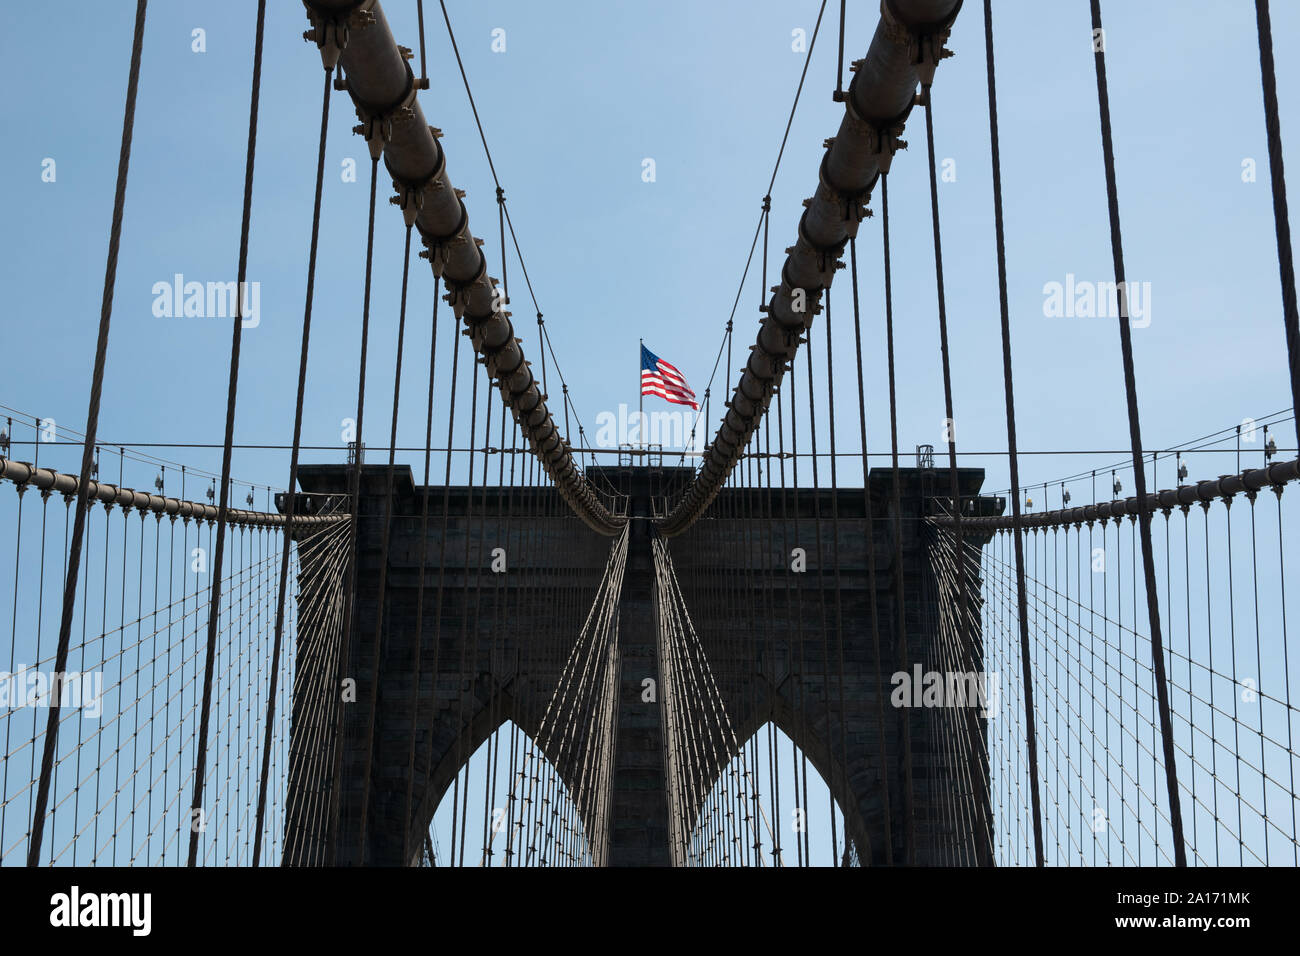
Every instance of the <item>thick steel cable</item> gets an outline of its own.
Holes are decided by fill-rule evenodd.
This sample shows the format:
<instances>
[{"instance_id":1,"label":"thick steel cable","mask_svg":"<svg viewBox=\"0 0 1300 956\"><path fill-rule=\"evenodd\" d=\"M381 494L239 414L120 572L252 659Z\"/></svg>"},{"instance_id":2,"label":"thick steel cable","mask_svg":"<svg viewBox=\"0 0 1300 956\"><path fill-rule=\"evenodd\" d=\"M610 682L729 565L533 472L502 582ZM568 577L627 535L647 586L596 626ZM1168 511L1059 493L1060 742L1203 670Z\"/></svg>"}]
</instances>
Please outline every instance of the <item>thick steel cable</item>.
<instances>
[{"instance_id":1,"label":"thick steel cable","mask_svg":"<svg viewBox=\"0 0 1300 956\"><path fill-rule=\"evenodd\" d=\"M81 475L90 473L97 429L111 317L130 157L146 14L147 0L137 0L132 50L120 148L114 204L101 305L101 311L87 417L87 430L82 456ZM63 602L55 672L65 673L77 590L77 581L86 522L88 485L79 481ZM28 866L38 866L44 829L44 819L57 744L60 700L51 703L43 752L40 783L38 789L28 850Z\"/></svg>"},{"instance_id":2,"label":"thick steel cable","mask_svg":"<svg viewBox=\"0 0 1300 956\"><path fill-rule=\"evenodd\" d=\"M1269 6L1268 0L1256 0L1256 9L1265 115L1282 298L1293 408L1300 409L1300 320L1297 316L1297 294L1286 191ZM1300 415L1296 419L1297 443L1300 447Z\"/></svg>"},{"instance_id":3,"label":"thick steel cable","mask_svg":"<svg viewBox=\"0 0 1300 956\"><path fill-rule=\"evenodd\" d=\"M1138 517L1154 666L1160 716L1171 824L1175 846L1176 866L1186 866L1186 853L1178 788L1172 723L1170 712L1150 523L1151 513L1147 499L1134 366L1128 308L1104 50L1102 43L1094 52L1106 179L1112 252L1119 305L1119 327L1133 460L1135 489L1139 502ZM1094 36L1103 35L1099 0L1090 0Z\"/></svg>"},{"instance_id":4,"label":"thick steel cable","mask_svg":"<svg viewBox=\"0 0 1300 956\"><path fill-rule=\"evenodd\" d=\"M313 0L308 37L316 39L326 57L337 55L348 73L348 91L373 134L403 112L414 112L415 124L395 123L383 150L386 162L405 197L405 215L413 212L423 240L439 257L430 259L431 267L456 288L455 300L468 323L484 334L476 341L496 377L505 376L511 386L501 396L511 407L529 410L518 418L530 441L530 452L540 455L565 499L591 528L603 534L615 534L618 528L581 472L528 369L508 317L493 305L492 280L485 275L486 259L473 240L465 207L448 179L436 128L425 125L418 97L412 97L415 77L392 36L379 2L364 11L341 12L339 0ZM352 42L340 50L336 38L352 29ZM350 9L355 5L346 0L342 4ZM394 100L398 88L405 92Z\"/></svg>"},{"instance_id":5,"label":"thick steel cable","mask_svg":"<svg viewBox=\"0 0 1300 956\"><path fill-rule=\"evenodd\" d=\"M488 819L496 793L497 772L499 767L500 733L499 729L493 732L493 761L488 770L489 785L485 785L484 801L484 865L491 866L492 848L496 834L501 828L500 824L494 824L491 837L487 836ZM509 510L506 506L506 499L513 496L499 494L504 481L507 416L503 411L501 419L499 445L501 453L498 471L498 494L497 533L508 546L510 529ZM505 582L498 576L493 601L493 638L489 661L496 662L506 593ZM503 188L497 187L499 210L499 233L501 248L502 274L501 284L505 303L509 304L509 295L504 216L505 209ZM500 695L494 694L489 705L489 725L498 728L501 706ZM509 771L513 771L513 759L515 736L512 731L510 754L508 760ZM433 395L431 380L429 399L432 404ZM511 461L512 483L513 483L514 462L512 457ZM513 429L511 435L513 443L518 433ZM487 463L485 454L485 474L484 479L486 484ZM503 816L508 816L508 806L503 812ZM409 820L409 799L406 818ZM427 485L427 457L425 481ZM423 566L420 573L423 582ZM414 752L414 742L412 742L412 755ZM413 706L413 715L418 709ZM424 592L421 587L421 599ZM417 634L421 631L417 625ZM418 695L414 698L418 703Z\"/></svg>"},{"instance_id":6,"label":"thick steel cable","mask_svg":"<svg viewBox=\"0 0 1300 956\"><path fill-rule=\"evenodd\" d=\"M820 293L832 283L833 269L827 268L864 212L862 201L896 148L894 138L911 107L919 67L925 67L909 51L947 35L961 2L923 3L924 11L913 11L911 26L897 19L897 1L883 5L877 35L883 45L873 45L851 88L839 134L827 140L818 190L806 203L807 209L800 221L799 241L791 248L782 271L782 283L773 295L753 348L755 352L734 392L729 409L692 482L660 526L670 536L682 533L707 509L752 437L758 420L766 413L767 399L777 374L774 367L793 358L798 344L784 344L781 333L785 328L800 329L812 319L803 300L811 297L814 312ZM857 98L876 97L869 106L853 99L865 75L881 80L874 90ZM884 66L879 60L886 45L896 51L894 63L902 72ZM925 12L940 18L925 23ZM852 179L851 186L837 181Z\"/></svg>"},{"instance_id":7,"label":"thick steel cable","mask_svg":"<svg viewBox=\"0 0 1300 956\"><path fill-rule=\"evenodd\" d=\"M1011 487L1012 527L1015 554L1017 601L1026 727L1026 744L1030 774L1031 801L1037 866L1044 866L1041 806L1039 790L1036 726L1030 666L1023 537L1014 396L1000 156L991 0L984 0L985 35L996 253L998 276L1004 387Z\"/></svg>"},{"instance_id":8,"label":"thick steel cable","mask_svg":"<svg viewBox=\"0 0 1300 956\"><path fill-rule=\"evenodd\" d=\"M194 518L199 522L214 522L218 513L215 505L145 493L91 479L85 482L89 503L114 504L174 517ZM45 492L57 492L63 495L70 508L75 499L81 479L77 475L60 473L49 469L0 457L0 479L11 481L17 486L29 485ZM278 513L228 509L228 524L235 526L266 527L282 527L285 517ZM343 515L298 516L298 526L334 524L344 519Z\"/></svg>"}]
</instances>

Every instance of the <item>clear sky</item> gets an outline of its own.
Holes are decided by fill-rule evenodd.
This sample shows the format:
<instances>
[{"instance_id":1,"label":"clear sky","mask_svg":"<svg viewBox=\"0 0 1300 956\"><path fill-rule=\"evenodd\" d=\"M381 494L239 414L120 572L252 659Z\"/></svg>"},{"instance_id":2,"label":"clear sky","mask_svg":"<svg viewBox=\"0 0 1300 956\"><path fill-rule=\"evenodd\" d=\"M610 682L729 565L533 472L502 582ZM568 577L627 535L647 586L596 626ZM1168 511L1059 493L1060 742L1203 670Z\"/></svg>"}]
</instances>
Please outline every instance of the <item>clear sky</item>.
<instances>
[{"instance_id":1,"label":"clear sky","mask_svg":"<svg viewBox=\"0 0 1300 956\"><path fill-rule=\"evenodd\" d=\"M812 36L818 2L662 0L655 4L452 0L448 6L530 276L577 411L591 436L599 414L638 402L638 339L681 370L702 396L730 310L805 55L793 31ZM1127 272L1146 292L1149 323L1132 330L1146 447L1163 448L1290 407L1253 5L1241 0L1108 0L1103 6ZM221 443L230 328L224 319L155 316L155 283L235 279L255 1L154 0L149 12L99 434L102 443ZM1121 461L1129 438L1115 320L1047 315L1048 284L1113 280L1087 0L995 0L998 83L1019 440L1026 452L1100 452L1026 457L1025 485ZM31 440L30 415L84 429L135 5L126 1L50 0L10 6L0 44L9 145L0 155L6 225L0 247L6 310L0 322L0 402L29 416L13 437ZM260 284L259 323L244 333L236 442L283 445L291 439L311 210L321 68L300 3L274 0L268 12L248 278ZM960 14L933 90L937 156L951 174L939 189L958 445L996 491L1007 481L982 14L974 0ZM366 213L365 149L346 93L333 93L303 437L303 462L342 460L344 419L354 414ZM893 168L891 202L901 448L940 443L943 412L924 126L917 112ZM495 274L501 274L493 184L436 2L426 5L430 90L420 94ZM843 107L833 102L838 4L829 5L772 197L770 276L776 273ZM387 443L403 229L380 184L365 441ZM879 217L863 224L859 244L871 450L888 451ZM433 280L420 259L412 273L399 445L421 443ZM1300 29L1300 5L1272 4L1284 146L1294 158L1300 121L1300 67L1284 46ZM841 451L857 449L847 273L835 286ZM287 483L287 452L239 450L232 474L261 487ZM864 55L878 16L878 3L849 2L845 61ZM753 269L736 315L735 354L742 360L757 329L760 287ZM529 357L540 366L533 310L512 258L512 308ZM414 0L384 4L398 42L419 49ZM220 449L153 449L153 454L196 470L219 471ZM1235 470L1230 457L1196 455L1189 465L1193 480ZM77 446L42 446L41 462L75 472ZM126 462L124 484L151 487L157 463ZM449 352L440 348L438 402L445 402ZM713 386L715 418L727 389L723 368ZM1278 427L1279 445L1295 453L1290 423ZM350 159L363 169L354 183L342 175ZM654 159L655 181L643 182L644 159ZM492 51L495 29L504 30L505 50ZM862 477L849 461L840 482Z\"/></svg>"},{"instance_id":2,"label":"clear sky","mask_svg":"<svg viewBox=\"0 0 1300 956\"><path fill-rule=\"evenodd\" d=\"M637 400L637 338L680 368L701 395L718 349L804 56L792 50L794 29L812 34L818 3L545 4L451 2L449 9L539 302L580 417L591 434L598 414ZM1289 406L1253 12L1249 3L1194 1L1106 3L1109 65L1128 275L1151 286L1151 325L1133 331L1145 438L1159 448ZM155 317L153 285L162 280L226 281L235 277L255 2L204 4L175 0L150 5L100 430L105 442L221 442L230 329L221 319ZM0 160L8 222L0 261L8 308L3 324L4 405L82 428L103 272L134 4L52 2L11 10L1 70L21 94L3 106L17 135ZM1087 3L1000 0L995 5L1012 321L1021 446L1027 450L1125 449L1128 438L1115 322L1044 316L1045 283L1112 278ZM290 439L310 219L320 65L298 3L269 4L249 276L261 284L260 324L245 333L236 442L286 444ZM959 17L934 89L937 155L956 164L940 192L959 450L1004 449L981 6L971 2ZM346 94L334 94L303 444L341 446L341 420L354 412L366 192L363 149ZM893 221L901 445L940 444L942 401L923 127L916 115L894 172ZM449 169L497 274L500 267L492 183L436 3L426 23L431 89L420 96L430 122L444 129ZM829 99L835 73L836 4L830 4L772 199L772 258L778 264L842 108ZM403 228L395 208L379 208L366 441L383 445L388 423ZM860 243L870 435L873 451L887 450L879 219L865 223ZM414 271L400 444L420 442L432 280L424 263ZM235 477L283 486L288 455L239 452ZM878 14L876 3L849 3L846 60L863 56ZM758 279L752 272L737 315L736 352L743 355L757 328ZM1295 143L1297 68L1279 57L1283 137ZM1049 480L1102 462L1078 457L1027 461L1025 482ZM515 321L536 364L536 328L517 267L511 270ZM414 2L385 6L398 41L418 48ZM177 450L158 455L215 472L217 451ZM1294 34L1300 9L1274 3L1275 35ZM854 382L846 335L835 363L841 391ZM989 488L1006 487L1003 460L970 458L989 469ZM843 419L841 448L855 449L855 421ZM363 165L357 183L341 181L346 158ZM206 30L206 53L192 52L193 29ZM656 160L656 182L641 181L644 158ZM1258 162L1257 182L1243 182L1243 160ZM43 159L56 160L56 182L42 182ZM491 51L493 29L505 29L506 51ZM147 486L156 469L140 467L134 480ZM339 452L318 451L303 460L338 460ZM835 295L847 320L847 282Z\"/></svg>"}]
</instances>

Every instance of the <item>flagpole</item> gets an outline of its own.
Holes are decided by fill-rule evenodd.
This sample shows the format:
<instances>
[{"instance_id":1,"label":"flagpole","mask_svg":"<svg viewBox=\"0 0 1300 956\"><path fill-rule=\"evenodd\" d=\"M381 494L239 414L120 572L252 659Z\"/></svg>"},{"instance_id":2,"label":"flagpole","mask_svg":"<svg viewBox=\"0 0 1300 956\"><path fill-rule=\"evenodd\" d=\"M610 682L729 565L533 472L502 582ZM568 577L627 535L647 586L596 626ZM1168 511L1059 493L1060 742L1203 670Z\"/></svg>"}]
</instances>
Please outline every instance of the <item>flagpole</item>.
<instances>
[{"instance_id":1,"label":"flagpole","mask_svg":"<svg viewBox=\"0 0 1300 956\"><path fill-rule=\"evenodd\" d=\"M643 339L639 339L638 364L638 370L637 375L639 399L638 404L638 433L644 449L644 424L643 401L644 394L641 384L641 371L643 359Z\"/></svg>"}]
</instances>

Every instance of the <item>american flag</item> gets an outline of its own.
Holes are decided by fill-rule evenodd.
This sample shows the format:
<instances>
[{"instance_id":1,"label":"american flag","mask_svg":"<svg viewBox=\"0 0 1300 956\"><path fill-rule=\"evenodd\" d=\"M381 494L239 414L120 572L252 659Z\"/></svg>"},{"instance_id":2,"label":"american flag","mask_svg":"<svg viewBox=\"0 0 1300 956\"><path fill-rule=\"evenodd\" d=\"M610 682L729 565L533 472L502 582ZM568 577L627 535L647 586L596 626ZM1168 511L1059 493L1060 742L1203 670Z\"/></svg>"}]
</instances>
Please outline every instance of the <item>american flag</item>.
<instances>
[{"instance_id":1,"label":"american flag","mask_svg":"<svg viewBox=\"0 0 1300 956\"><path fill-rule=\"evenodd\" d=\"M661 359L641 345L641 395L656 395L674 404L687 405L698 411L699 407L695 394L689 387L684 377L677 368Z\"/></svg>"}]
</instances>

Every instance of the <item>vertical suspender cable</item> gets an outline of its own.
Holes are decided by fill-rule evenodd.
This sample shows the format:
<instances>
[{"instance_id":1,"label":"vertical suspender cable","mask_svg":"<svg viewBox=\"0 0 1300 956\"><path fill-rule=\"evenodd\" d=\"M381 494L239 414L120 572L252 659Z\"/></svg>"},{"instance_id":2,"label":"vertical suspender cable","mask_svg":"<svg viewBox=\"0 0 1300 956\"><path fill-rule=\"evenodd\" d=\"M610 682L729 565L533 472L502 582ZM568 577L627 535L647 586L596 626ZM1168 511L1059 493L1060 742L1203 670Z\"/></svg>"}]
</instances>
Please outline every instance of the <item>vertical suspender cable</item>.
<instances>
[{"instance_id":1,"label":"vertical suspender cable","mask_svg":"<svg viewBox=\"0 0 1300 956\"><path fill-rule=\"evenodd\" d=\"M926 123L938 318L939 324L945 411L948 429L948 451L951 504L953 520L954 556L958 595L958 618L956 633L959 653L971 655L971 639L968 620L969 582L966 571L967 559L962 530L962 504L957 466L955 413L952 391L950 353L947 329L946 304L943 269L932 108L932 87L927 83L923 88L924 111ZM984 738L978 733L973 709L965 708L970 726L969 741L972 749L984 746ZM981 824L981 838L988 827ZM988 762L980 757L983 766Z\"/></svg>"},{"instance_id":2,"label":"vertical suspender cable","mask_svg":"<svg viewBox=\"0 0 1300 956\"><path fill-rule=\"evenodd\" d=\"M328 129L329 101L333 70L333 66L325 66L314 202L305 299L289 478L284 499L284 533L278 584L275 641L279 642L283 633L292 533L302 421L314 291L314 280L318 247L325 155ZM208 709L205 701L200 739L200 748L193 806L194 811L201 808L203 755L208 717ZM192 827L189 865L196 865L198 830ZM205 699L208 689L205 685Z\"/></svg>"},{"instance_id":3,"label":"vertical suspender cable","mask_svg":"<svg viewBox=\"0 0 1300 956\"><path fill-rule=\"evenodd\" d=\"M228 390L217 534L214 553L208 625L208 644L211 649L216 643L220 610L221 578L229 496L230 475L241 341L243 296L246 278L259 97L265 14L265 0L259 0L256 25L242 217ZM259 859L265 806L266 776L269 762L276 682L276 664L272 667L265 745L259 791L259 804L252 864L256 866ZM277 638L273 657L278 665L280 642Z\"/></svg>"},{"instance_id":4,"label":"vertical suspender cable","mask_svg":"<svg viewBox=\"0 0 1300 956\"><path fill-rule=\"evenodd\" d=\"M1260 58L1273 200L1283 306L1293 407L1300 408L1300 321L1297 317L1297 295L1285 181L1271 31L1271 22L1268 0L1256 0L1257 25L1259 36ZM1300 445L1300 415L1294 419Z\"/></svg>"},{"instance_id":5,"label":"vertical suspender cable","mask_svg":"<svg viewBox=\"0 0 1300 956\"><path fill-rule=\"evenodd\" d=\"M1103 40L1095 45L1095 64L1106 179L1112 250L1119 306L1119 324L1134 472L1135 490L1139 507L1139 523L1154 672L1162 735L1164 761L1176 866L1186 866L1186 849L1184 840L1176 769L1172 722L1170 713L1150 524L1151 508L1147 495L1142 449L1125 275ZM1104 37L1099 0L1090 0L1094 37Z\"/></svg>"},{"instance_id":6,"label":"vertical suspender cable","mask_svg":"<svg viewBox=\"0 0 1300 956\"><path fill-rule=\"evenodd\" d=\"M836 102L843 100L843 75L844 53L845 25L846 0L841 0L840 5L839 32L836 85L833 98Z\"/></svg>"},{"instance_id":7,"label":"vertical suspender cable","mask_svg":"<svg viewBox=\"0 0 1300 956\"><path fill-rule=\"evenodd\" d=\"M415 627L416 649L416 665L412 681L410 744L408 755L406 800L403 817L405 838L403 848L403 863L409 860L412 852L412 843L416 838L412 813L413 808L416 744L419 712L419 689L424 669L423 617L428 545L429 487L434 401L437 336L438 297L441 289L440 278L435 276L431 336L423 479L419 543L420 551ZM437 672L431 676L431 705L436 713Z\"/></svg>"},{"instance_id":8,"label":"vertical suspender cable","mask_svg":"<svg viewBox=\"0 0 1300 956\"><path fill-rule=\"evenodd\" d=\"M254 67L239 269L231 360L221 488L208 625L202 710L192 807L189 866L196 866L201 816L211 698L220 602L221 573L237 385L243 293L245 277L255 142L264 6L262 2L259 6ZM291 501L295 482L307 349L307 329L310 321L305 319L291 478L285 502ZM276 663L282 645L284 593L290 549L290 517L293 505L287 503L281 582L280 613L274 635ZM324 142L331 71L327 70L323 106L322 133L313 232L312 258L314 267L316 233L318 228L321 180L323 174ZM268 716L256 842L259 852L264 805L265 775L269 762L271 724ZM273 668L271 697L268 703L269 715L273 715L274 703L275 673Z\"/></svg>"},{"instance_id":9,"label":"vertical suspender cable","mask_svg":"<svg viewBox=\"0 0 1300 956\"><path fill-rule=\"evenodd\" d=\"M896 667L905 667L907 648L904 597L904 571L901 540L902 533L901 502L897 426L897 411L892 310L892 284L889 237L888 172L881 172L882 224L887 355L890 409L893 530L893 577L896 635ZM915 862L913 780L909 712L907 708L898 708L901 730L901 761L903 773L903 860L907 865Z\"/></svg>"},{"instance_id":10,"label":"vertical suspender cable","mask_svg":"<svg viewBox=\"0 0 1300 956\"><path fill-rule=\"evenodd\" d=\"M365 841L371 784L371 772L373 765L374 735L379 687L379 674L382 658L384 610L393 507L395 460L400 404L400 392L412 230L412 224L407 224L405 231L404 253L395 362L393 407L390 429L389 455L386 476L377 601L375 614L374 645L372 657L372 674L368 715L366 729L366 755L361 778L362 798L358 825L357 864L364 865Z\"/></svg>"},{"instance_id":11,"label":"vertical suspender cable","mask_svg":"<svg viewBox=\"0 0 1300 956\"><path fill-rule=\"evenodd\" d=\"M863 480L864 516L866 531L866 552L869 586L869 601L874 658L877 722L880 750L881 794L883 825L884 862L890 866L893 862L892 819L884 711L884 691L882 681L882 661L879 626L879 605L876 587L875 526L871 496L866 425L864 373L862 357L860 310L856 248L856 236L850 239L850 272L853 306ZM845 801L850 797L847 779L847 758L845 764Z\"/></svg>"},{"instance_id":12,"label":"vertical suspender cable","mask_svg":"<svg viewBox=\"0 0 1300 956\"><path fill-rule=\"evenodd\" d=\"M350 477L350 516L349 555L344 591L344 609L335 692L341 694L341 687L350 666L352 624L356 605L355 590L361 473L363 460L363 429L373 255L378 155L372 151L371 164L365 274L363 297L355 437L355 450ZM331 805L328 815L330 829L328 843L331 865L337 864L338 836L340 831L342 758L346 710L340 698L336 724L330 797Z\"/></svg>"},{"instance_id":13,"label":"vertical suspender cable","mask_svg":"<svg viewBox=\"0 0 1300 956\"><path fill-rule=\"evenodd\" d=\"M417 15L420 50L420 58L421 74L416 86L420 89L430 89L427 74L427 64L423 5L423 0L417 0Z\"/></svg>"},{"instance_id":14,"label":"vertical suspender cable","mask_svg":"<svg viewBox=\"0 0 1300 956\"><path fill-rule=\"evenodd\" d=\"M76 505L54 671L61 674L66 671L89 493L89 477L96 438L119 249L134 122L147 2L137 0L132 51L120 149L118 170L97 342L76 500ZM51 702L44 741L41 768L28 851L28 866L38 866L60 722L60 700L56 697Z\"/></svg>"},{"instance_id":15,"label":"vertical suspender cable","mask_svg":"<svg viewBox=\"0 0 1300 956\"><path fill-rule=\"evenodd\" d=\"M1036 859L1036 866L1044 865L1032 675L1028 631L1027 604L1017 447L1009 318L1009 312L997 110L991 0L984 0L985 33L997 265L998 271L1002 350L1010 475L1010 489L1016 568L1017 599L1027 747Z\"/></svg>"}]
</instances>

